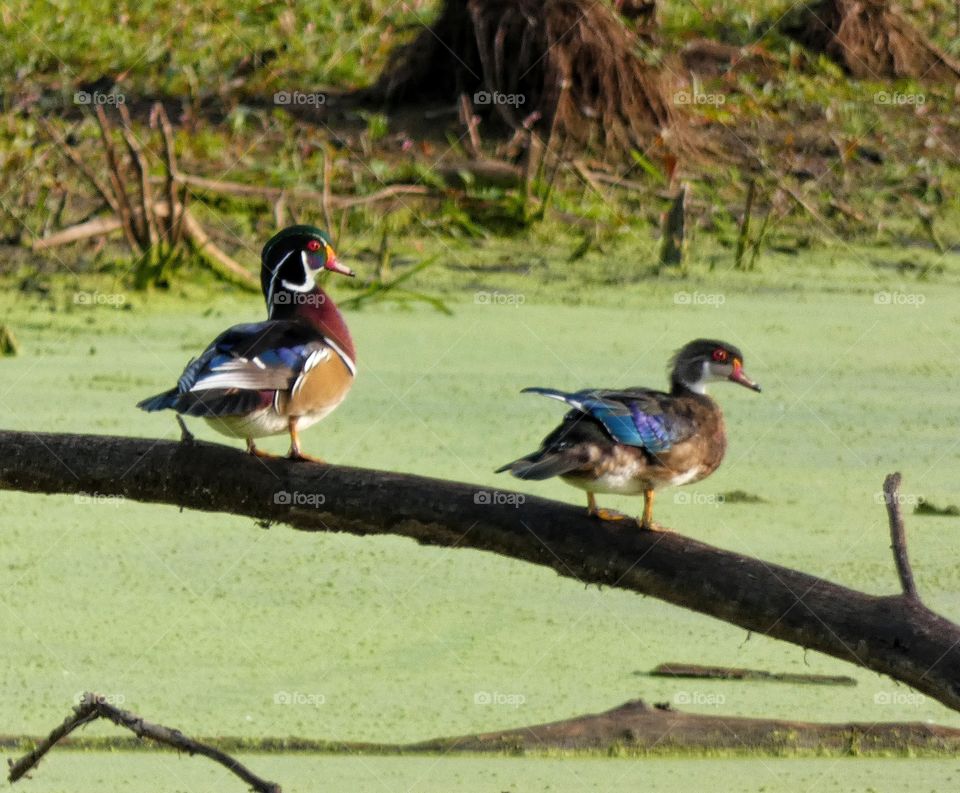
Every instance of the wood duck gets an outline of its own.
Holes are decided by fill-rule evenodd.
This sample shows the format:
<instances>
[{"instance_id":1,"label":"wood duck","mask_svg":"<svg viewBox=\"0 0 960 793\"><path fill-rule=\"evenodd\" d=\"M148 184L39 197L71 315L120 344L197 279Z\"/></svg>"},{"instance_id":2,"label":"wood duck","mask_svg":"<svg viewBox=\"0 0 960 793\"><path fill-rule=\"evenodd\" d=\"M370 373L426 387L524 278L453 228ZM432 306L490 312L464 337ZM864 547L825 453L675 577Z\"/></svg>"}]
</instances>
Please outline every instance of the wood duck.
<instances>
[{"instance_id":1,"label":"wood duck","mask_svg":"<svg viewBox=\"0 0 960 793\"><path fill-rule=\"evenodd\" d=\"M500 468L497 472L508 471L520 479L540 480L556 476L587 492L588 513L603 519L622 519L622 514L596 507L595 493L644 494L644 512L638 523L642 529L656 529L651 516L656 488L668 485L681 485L700 481L717 469L725 454L726 440L722 411L706 393L706 385L712 381L729 380L758 392L762 389L743 372L743 356L736 347L716 340L697 339L680 348L670 363L670 393L643 388L590 389L569 393L547 388L526 388L523 393L535 393L565 402L573 408L543 441L540 449Z\"/></svg>"},{"instance_id":2,"label":"wood duck","mask_svg":"<svg viewBox=\"0 0 960 793\"><path fill-rule=\"evenodd\" d=\"M289 458L320 461L301 452L299 431L329 415L346 396L356 375L355 350L346 323L335 304L314 279L325 270L353 277L354 273L338 261L326 233L310 225L294 225L279 232L266 243L261 254L261 284L269 318L262 322L234 325L215 339L200 356L189 362L174 388L137 404L146 411L172 409L180 414L204 417L215 430L232 437L245 438L249 453L268 457L256 448L254 438L289 433L291 442Z\"/></svg>"}]
</instances>

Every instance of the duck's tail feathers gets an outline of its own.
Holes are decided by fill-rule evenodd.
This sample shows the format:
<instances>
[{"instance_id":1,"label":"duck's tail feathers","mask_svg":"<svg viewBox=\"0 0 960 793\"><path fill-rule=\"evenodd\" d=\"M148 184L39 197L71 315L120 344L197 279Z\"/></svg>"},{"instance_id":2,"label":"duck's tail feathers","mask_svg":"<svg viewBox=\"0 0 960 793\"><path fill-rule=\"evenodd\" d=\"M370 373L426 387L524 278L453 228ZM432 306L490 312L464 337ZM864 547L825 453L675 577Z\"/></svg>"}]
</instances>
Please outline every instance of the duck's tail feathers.
<instances>
[{"instance_id":1,"label":"duck's tail feathers","mask_svg":"<svg viewBox=\"0 0 960 793\"><path fill-rule=\"evenodd\" d=\"M564 392L553 388L535 387L528 387L521 390L521 393L532 393L572 404L571 400L575 400L577 395L572 393Z\"/></svg>"},{"instance_id":2,"label":"duck's tail feathers","mask_svg":"<svg viewBox=\"0 0 960 793\"><path fill-rule=\"evenodd\" d=\"M508 471L517 478L527 480L542 480L567 473L580 466L581 462L562 452L537 452L511 462L497 469L496 473Z\"/></svg>"},{"instance_id":3,"label":"duck's tail feathers","mask_svg":"<svg viewBox=\"0 0 960 793\"><path fill-rule=\"evenodd\" d=\"M179 393L176 387L165 392L143 400L137 403L137 407L148 412L153 412L173 408L177 400Z\"/></svg>"}]
</instances>

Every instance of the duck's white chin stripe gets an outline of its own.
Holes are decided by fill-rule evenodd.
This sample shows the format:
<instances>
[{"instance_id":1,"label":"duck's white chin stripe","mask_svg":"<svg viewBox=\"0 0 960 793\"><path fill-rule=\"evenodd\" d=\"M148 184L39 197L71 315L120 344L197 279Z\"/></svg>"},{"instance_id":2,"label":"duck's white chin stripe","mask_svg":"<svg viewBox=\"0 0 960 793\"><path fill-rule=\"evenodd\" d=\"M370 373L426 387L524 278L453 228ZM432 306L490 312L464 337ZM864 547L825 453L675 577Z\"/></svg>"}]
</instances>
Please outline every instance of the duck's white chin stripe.
<instances>
[{"instance_id":1,"label":"duck's white chin stripe","mask_svg":"<svg viewBox=\"0 0 960 793\"><path fill-rule=\"evenodd\" d=\"M268 315L272 314L273 308L273 300L277 278L281 267L286 260L294 252L291 250L286 253L272 270L272 274L266 297L266 301L268 308Z\"/></svg>"}]
</instances>

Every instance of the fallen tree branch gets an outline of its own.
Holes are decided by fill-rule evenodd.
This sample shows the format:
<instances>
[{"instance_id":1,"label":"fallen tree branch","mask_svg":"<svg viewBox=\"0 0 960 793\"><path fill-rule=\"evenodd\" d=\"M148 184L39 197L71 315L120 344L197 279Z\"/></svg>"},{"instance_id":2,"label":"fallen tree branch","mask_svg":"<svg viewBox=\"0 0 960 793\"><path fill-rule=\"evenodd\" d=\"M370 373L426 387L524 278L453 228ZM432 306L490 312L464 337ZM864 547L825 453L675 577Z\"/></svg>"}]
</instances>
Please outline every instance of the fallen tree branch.
<instances>
[{"instance_id":1,"label":"fallen tree branch","mask_svg":"<svg viewBox=\"0 0 960 793\"><path fill-rule=\"evenodd\" d=\"M223 278L249 291L259 292L261 287L257 277L217 246L190 211L178 205L175 210L178 227L197 253L213 271ZM115 215L94 219L69 227L47 237L34 240L32 244L33 250L42 250L78 242L88 238L107 235L124 228L120 218ZM158 201L153 204L153 212L156 217L167 219L171 218L169 204L165 201Z\"/></svg>"},{"instance_id":2,"label":"fallen tree branch","mask_svg":"<svg viewBox=\"0 0 960 793\"><path fill-rule=\"evenodd\" d=\"M0 488L42 493L93 493L247 516L263 522L281 522L305 531L347 532L363 536L395 533L428 545L485 550L547 567L583 583L602 584L649 595L771 637L781 639L893 677L960 711L960 626L931 611L916 599L902 595L874 596L805 573L718 548L677 534L631 530L626 524L589 518L582 507L466 484L397 473L253 457L224 445L196 442L189 444L148 439L0 431Z\"/></svg>"},{"instance_id":3,"label":"fallen tree branch","mask_svg":"<svg viewBox=\"0 0 960 793\"><path fill-rule=\"evenodd\" d=\"M200 224L189 210L183 210L177 213L184 236L188 239L198 255L204 259L209 267L222 277L243 287L250 291L259 292L261 288L258 278L251 273L215 244Z\"/></svg>"},{"instance_id":4,"label":"fallen tree branch","mask_svg":"<svg viewBox=\"0 0 960 793\"><path fill-rule=\"evenodd\" d=\"M743 680L756 680L802 684L855 686L858 682L850 676L797 673L775 673L763 670L690 664L665 663L659 665L650 672L651 676L660 677L700 679Z\"/></svg>"},{"instance_id":5,"label":"fallen tree branch","mask_svg":"<svg viewBox=\"0 0 960 793\"><path fill-rule=\"evenodd\" d=\"M261 199L267 201L274 202L283 196L293 199L313 201L335 208L347 208L372 203L399 196L427 196L435 192L432 188L424 185L400 184L390 185L371 194L359 196L329 195L324 192L305 188L282 188L254 185L209 178L179 172L176 177L177 181L196 189L222 194Z\"/></svg>"},{"instance_id":6,"label":"fallen tree branch","mask_svg":"<svg viewBox=\"0 0 960 793\"><path fill-rule=\"evenodd\" d=\"M236 759L216 748L196 741L184 735L178 730L148 722L135 714L112 706L102 696L92 693L85 693L71 715L57 727L31 751L16 762L10 762L8 779L12 784L25 776L56 743L76 729L102 717L133 732L139 738L147 738L193 756L197 754L207 757L223 766L240 778L258 793L281 793L280 785L260 779Z\"/></svg>"},{"instance_id":7,"label":"fallen tree branch","mask_svg":"<svg viewBox=\"0 0 960 793\"><path fill-rule=\"evenodd\" d=\"M282 737L204 737L202 742L226 752L272 752L341 755L391 755L477 753L541 754L562 751L674 756L681 752L699 756L719 750L736 756L830 755L834 754L915 756L919 754L954 755L960 750L960 729L921 722L878 722L821 723L684 712L662 702L651 707L642 700L633 700L601 713L587 714L549 723L399 744ZM111 751L154 750L154 746L127 735L65 737L61 748L82 751ZM31 738L0 735L0 747L19 748ZM677 690L674 700L697 699L703 692Z\"/></svg>"}]
</instances>

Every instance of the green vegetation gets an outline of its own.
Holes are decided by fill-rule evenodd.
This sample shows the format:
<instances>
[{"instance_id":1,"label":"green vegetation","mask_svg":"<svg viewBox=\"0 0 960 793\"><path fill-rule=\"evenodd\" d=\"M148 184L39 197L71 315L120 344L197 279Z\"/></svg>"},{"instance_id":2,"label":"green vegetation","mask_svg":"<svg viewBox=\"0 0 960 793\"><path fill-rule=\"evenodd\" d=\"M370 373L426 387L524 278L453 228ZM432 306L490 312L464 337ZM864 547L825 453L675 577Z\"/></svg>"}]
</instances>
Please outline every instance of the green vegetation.
<instances>
[{"instance_id":1,"label":"green vegetation","mask_svg":"<svg viewBox=\"0 0 960 793\"><path fill-rule=\"evenodd\" d=\"M391 51L432 18L436 3L334 3L177 5L167 2L118 4L89 1L58 4L10 3L0 16L7 45L0 54L0 87L6 112L0 115L0 237L22 243L88 217L100 203L42 130L38 118L54 118L88 162L102 158L90 107L75 103L75 91L122 95L158 177L160 137L146 126L150 101L164 99L176 124L178 157L185 172L269 187L321 189L327 160L333 193L362 195L399 182L441 187L466 153L462 129L451 109L398 106L385 113L339 95L374 82ZM676 173L691 184L687 244L690 260L726 271L736 257L739 223L751 179L758 184L744 267L791 269L799 254L855 244L909 249L904 266L939 269L937 254L958 244L960 170L956 153L960 126L951 85L851 81L827 60L806 54L775 26L790 4L770 2L745 11L736 4L714 3L705 15L684 4L664 4L661 14L664 41L680 45L699 36L717 36L758 56L762 68L739 68L721 77L702 76L691 89L713 101L674 102L696 138L680 157ZM474 177L439 200L412 198L333 211L330 226L341 247L377 255L396 249L447 246L462 238L501 241L510 257L547 239L578 271L622 256L627 242L631 276L655 276L669 164L655 145L618 173L622 186L587 181L569 164L530 187L491 186ZM216 194L192 188L194 211L220 244L246 265L255 268L258 246L274 225L269 202ZM58 270L117 273L132 283L128 251L119 237L97 249L88 243L55 249L39 258L12 252L0 260L0 272ZM950 52L960 46L950 34L950 4L928 1L912 8L912 19ZM328 225L318 201L287 201L295 220ZM295 109L275 103L274 93L323 94L326 104ZM485 151L492 154L501 130L487 117L479 126ZM164 280L196 278L189 260L164 273ZM416 292L434 284L432 267L407 285ZM742 159L747 152L759 159L758 171L751 173ZM691 93L680 80L677 96Z\"/></svg>"}]
</instances>

